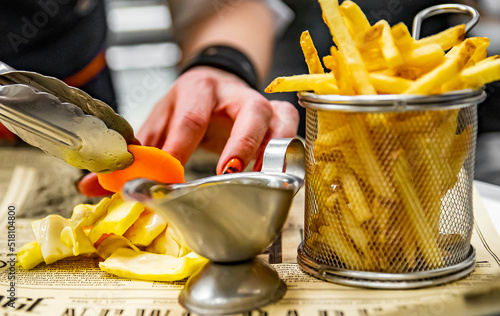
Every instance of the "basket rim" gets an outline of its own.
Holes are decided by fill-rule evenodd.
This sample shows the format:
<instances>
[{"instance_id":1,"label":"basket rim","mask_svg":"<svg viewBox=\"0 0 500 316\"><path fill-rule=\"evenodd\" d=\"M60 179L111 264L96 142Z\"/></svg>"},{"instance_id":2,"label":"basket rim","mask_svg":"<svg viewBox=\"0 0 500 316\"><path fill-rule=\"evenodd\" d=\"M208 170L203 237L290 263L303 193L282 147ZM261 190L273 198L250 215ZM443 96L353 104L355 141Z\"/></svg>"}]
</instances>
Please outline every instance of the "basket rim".
<instances>
[{"instance_id":1,"label":"basket rim","mask_svg":"<svg viewBox=\"0 0 500 316\"><path fill-rule=\"evenodd\" d=\"M440 268L422 271L393 273L385 272L376 272L352 270L334 267L329 265L320 263L305 253L304 246L304 241L298 247L297 261L300 267L307 273L322 280L339 284L369 288L382 289L412 289L433 286L453 281L461 278L471 273L476 265L476 252L474 247L470 245L467 255L461 262Z\"/></svg>"},{"instance_id":2,"label":"basket rim","mask_svg":"<svg viewBox=\"0 0 500 316\"><path fill-rule=\"evenodd\" d=\"M392 94L370 95L357 95L353 96L341 95L320 95L310 92L298 92L299 104L306 109L323 110L329 110L355 112L398 112L418 110L442 110L447 109L462 108L478 104L486 99L486 93L483 87L478 89L466 89L448 92L443 94L423 95L406 95Z\"/></svg>"}]
</instances>

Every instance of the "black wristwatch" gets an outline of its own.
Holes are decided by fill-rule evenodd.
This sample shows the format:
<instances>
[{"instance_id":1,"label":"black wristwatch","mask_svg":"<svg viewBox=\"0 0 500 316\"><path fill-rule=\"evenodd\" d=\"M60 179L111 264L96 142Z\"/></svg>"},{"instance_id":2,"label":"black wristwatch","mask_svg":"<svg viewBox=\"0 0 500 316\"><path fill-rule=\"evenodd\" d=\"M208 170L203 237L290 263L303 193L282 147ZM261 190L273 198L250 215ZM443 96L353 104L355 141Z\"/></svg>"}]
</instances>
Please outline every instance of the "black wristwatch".
<instances>
[{"instance_id":1,"label":"black wristwatch","mask_svg":"<svg viewBox=\"0 0 500 316\"><path fill-rule=\"evenodd\" d=\"M232 47L223 45L216 45L214 46L210 46L204 49L189 61L185 67L181 70L181 74L194 67L199 66L209 66L229 72L237 76L247 83L252 89L257 89L257 76L255 68L250 59L242 52Z\"/></svg>"}]
</instances>

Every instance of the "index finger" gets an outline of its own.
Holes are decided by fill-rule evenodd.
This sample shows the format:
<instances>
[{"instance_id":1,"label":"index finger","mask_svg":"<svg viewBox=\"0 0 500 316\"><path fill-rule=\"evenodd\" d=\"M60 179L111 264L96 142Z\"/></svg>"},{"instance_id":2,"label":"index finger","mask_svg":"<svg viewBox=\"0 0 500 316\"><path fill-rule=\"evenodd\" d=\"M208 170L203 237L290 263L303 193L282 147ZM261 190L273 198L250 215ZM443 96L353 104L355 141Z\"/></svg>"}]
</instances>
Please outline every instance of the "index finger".
<instances>
[{"instance_id":1,"label":"index finger","mask_svg":"<svg viewBox=\"0 0 500 316\"><path fill-rule=\"evenodd\" d=\"M169 125L165 141L162 148L176 158L184 165L200 143L207 129L213 109L216 103L213 86L209 83L196 86L196 92L193 92L192 87L180 87L176 93L176 97L174 109Z\"/></svg>"},{"instance_id":2,"label":"index finger","mask_svg":"<svg viewBox=\"0 0 500 316\"><path fill-rule=\"evenodd\" d=\"M255 157L265 136L268 131L273 112L269 101L263 97L259 97L251 100L241 107L235 119L233 127L229 138L220 157L217 169L217 174L221 174L224 167L227 162L234 158L238 159L242 162L243 166L247 165L251 159Z\"/></svg>"}]
</instances>

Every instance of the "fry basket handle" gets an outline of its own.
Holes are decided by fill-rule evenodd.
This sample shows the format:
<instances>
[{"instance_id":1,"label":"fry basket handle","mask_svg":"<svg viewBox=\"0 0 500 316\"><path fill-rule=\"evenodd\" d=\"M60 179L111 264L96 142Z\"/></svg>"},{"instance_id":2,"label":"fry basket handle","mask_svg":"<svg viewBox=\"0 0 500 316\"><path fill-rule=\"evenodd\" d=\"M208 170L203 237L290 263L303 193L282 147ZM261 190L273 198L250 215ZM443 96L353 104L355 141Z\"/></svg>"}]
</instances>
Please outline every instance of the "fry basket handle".
<instances>
[{"instance_id":1,"label":"fry basket handle","mask_svg":"<svg viewBox=\"0 0 500 316\"><path fill-rule=\"evenodd\" d=\"M265 150L263 159L262 172L265 173L286 173L297 177L304 180L305 172L305 151L303 143L299 138L276 138L270 140Z\"/></svg>"},{"instance_id":2,"label":"fry basket handle","mask_svg":"<svg viewBox=\"0 0 500 316\"><path fill-rule=\"evenodd\" d=\"M416 41L420 38L421 25L424 19L435 15L447 13L462 13L468 14L472 17L466 24L466 33L475 26L479 20L480 16L479 12L474 8L470 6L462 4L442 4L438 5L432 6L421 11L416 15L413 21L412 30L412 35Z\"/></svg>"}]
</instances>

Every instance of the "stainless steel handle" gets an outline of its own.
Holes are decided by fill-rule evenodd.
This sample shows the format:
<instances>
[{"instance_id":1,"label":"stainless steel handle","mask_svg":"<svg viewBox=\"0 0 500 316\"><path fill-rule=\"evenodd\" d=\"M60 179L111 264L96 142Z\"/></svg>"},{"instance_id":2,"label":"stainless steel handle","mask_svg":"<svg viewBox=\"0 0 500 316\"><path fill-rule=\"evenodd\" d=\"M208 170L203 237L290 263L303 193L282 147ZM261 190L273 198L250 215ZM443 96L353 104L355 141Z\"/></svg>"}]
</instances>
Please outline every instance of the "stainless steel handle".
<instances>
[{"instance_id":1,"label":"stainless steel handle","mask_svg":"<svg viewBox=\"0 0 500 316\"><path fill-rule=\"evenodd\" d=\"M81 148L82 144L81 138L69 131L38 118L19 111L15 106L11 107L11 103L20 102L11 97L14 95L20 94L30 94L32 89L28 86L16 84L0 76L0 85L9 85L7 86L0 86L0 122L6 123L6 127L19 128L25 131L55 144L61 144L71 150L77 150ZM16 70L5 63L0 61L0 75L14 71ZM18 134L15 129L11 131ZM22 90L29 91L23 93Z\"/></svg>"},{"instance_id":2,"label":"stainless steel handle","mask_svg":"<svg viewBox=\"0 0 500 316\"><path fill-rule=\"evenodd\" d=\"M62 102L55 96L45 92L37 91L30 86L21 84L11 84L0 87L0 120L8 129L16 134L26 142L41 149L47 153L64 160L69 164L82 169L87 169L94 172L107 172L125 168L133 162L133 157L127 150L127 145L124 138L118 133L109 129L100 118L86 114L83 110L75 105L66 102Z\"/></svg>"},{"instance_id":3,"label":"stainless steel handle","mask_svg":"<svg viewBox=\"0 0 500 316\"><path fill-rule=\"evenodd\" d=\"M8 65L0 61L0 74L6 73L7 72L14 71L15 69Z\"/></svg>"},{"instance_id":4,"label":"stainless steel handle","mask_svg":"<svg viewBox=\"0 0 500 316\"><path fill-rule=\"evenodd\" d=\"M264 173L286 173L297 177L304 180L305 174L305 151L303 143L299 138L277 138L271 140L267 145L264 153L262 171Z\"/></svg>"},{"instance_id":5,"label":"stainless steel handle","mask_svg":"<svg viewBox=\"0 0 500 316\"><path fill-rule=\"evenodd\" d=\"M466 24L466 33L475 26L479 20L480 16L478 11L474 8L466 5L460 4L443 4L441 5L432 6L421 11L416 15L413 21L412 30L412 35L416 41L420 38L421 25L424 19L435 15L447 13L462 13L469 14L472 18Z\"/></svg>"},{"instance_id":6,"label":"stainless steel handle","mask_svg":"<svg viewBox=\"0 0 500 316\"><path fill-rule=\"evenodd\" d=\"M37 117L28 115L19 110L14 107L9 107L9 96L4 100L4 91L13 88L17 89L22 88L30 89L29 87L19 86L9 86L5 87L0 87L0 122L5 124L7 128L16 134L24 134L16 129L19 129L57 145L62 145L71 150L76 150L80 149L82 145L82 141L80 137L70 131L54 125Z\"/></svg>"}]
</instances>

